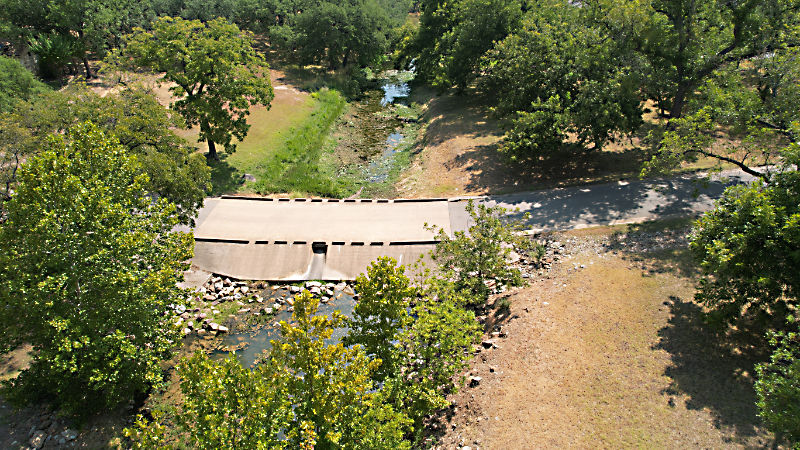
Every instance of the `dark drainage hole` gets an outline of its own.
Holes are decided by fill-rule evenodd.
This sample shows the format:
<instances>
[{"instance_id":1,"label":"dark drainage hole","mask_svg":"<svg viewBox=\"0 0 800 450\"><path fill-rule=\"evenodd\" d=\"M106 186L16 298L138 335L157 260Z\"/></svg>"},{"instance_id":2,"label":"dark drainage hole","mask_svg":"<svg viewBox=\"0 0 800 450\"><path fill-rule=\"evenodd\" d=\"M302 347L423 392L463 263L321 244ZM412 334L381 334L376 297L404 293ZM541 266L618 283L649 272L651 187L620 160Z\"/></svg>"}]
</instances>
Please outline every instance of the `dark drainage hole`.
<instances>
[{"instance_id":1,"label":"dark drainage hole","mask_svg":"<svg viewBox=\"0 0 800 450\"><path fill-rule=\"evenodd\" d=\"M313 243L312 244L312 250L314 254L323 254L327 253L328 246L326 243L322 242L315 242Z\"/></svg>"}]
</instances>

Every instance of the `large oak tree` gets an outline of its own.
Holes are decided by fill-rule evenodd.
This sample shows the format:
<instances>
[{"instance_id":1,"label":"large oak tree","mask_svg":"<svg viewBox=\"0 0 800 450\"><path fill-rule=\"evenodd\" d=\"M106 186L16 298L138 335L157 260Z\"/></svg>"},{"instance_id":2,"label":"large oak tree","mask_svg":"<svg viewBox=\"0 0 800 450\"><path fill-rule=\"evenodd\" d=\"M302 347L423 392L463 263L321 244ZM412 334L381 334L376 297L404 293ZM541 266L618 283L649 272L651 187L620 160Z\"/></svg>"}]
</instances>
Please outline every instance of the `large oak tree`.
<instances>
[{"instance_id":1,"label":"large oak tree","mask_svg":"<svg viewBox=\"0 0 800 450\"><path fill-rule=\"evenodd\" d=\"M253 47L253 39L250 33L241 31L238 27L220 18L205 23L198 20L186 20L179 18L163 17L154 22L151 32L140 28L125 38L125 46L112 59L124 64L148 68L160 73L164 82L171 84L170 90L175 100L170 107L183 117L189 126L200 126L199 139L208 143L209 159L218 159L217 144L222 144L229 153L235 150L234 137L241 141L246 135L249 129L246 119L253 104L269 105L274 96L269 76L269 67L264 58Z\"/></svg>"}]
</instances>

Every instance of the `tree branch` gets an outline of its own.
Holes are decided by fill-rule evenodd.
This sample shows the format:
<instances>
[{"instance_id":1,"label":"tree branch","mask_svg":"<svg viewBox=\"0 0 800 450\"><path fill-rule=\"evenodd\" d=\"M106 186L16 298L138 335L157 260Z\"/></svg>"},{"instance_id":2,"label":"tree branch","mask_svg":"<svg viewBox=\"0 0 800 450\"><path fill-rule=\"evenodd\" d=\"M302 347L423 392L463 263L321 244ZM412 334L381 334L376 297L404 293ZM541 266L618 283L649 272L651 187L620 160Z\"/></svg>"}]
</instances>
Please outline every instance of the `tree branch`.
<instances>
[{"instance_id":1,"label":"tree branch","mask_svg":"<svg viewBox=\"0 0 800 450\"><path fill-rule=\"evenodd\" d=\"M703 150L695 149L683 151L683 155L686 155L690 153L697 153L736 165L739 168L744 172L763 180L769 185L771 177L767 174L756 171L745 164L735 159Z\"/></svg>"}]
</instances>

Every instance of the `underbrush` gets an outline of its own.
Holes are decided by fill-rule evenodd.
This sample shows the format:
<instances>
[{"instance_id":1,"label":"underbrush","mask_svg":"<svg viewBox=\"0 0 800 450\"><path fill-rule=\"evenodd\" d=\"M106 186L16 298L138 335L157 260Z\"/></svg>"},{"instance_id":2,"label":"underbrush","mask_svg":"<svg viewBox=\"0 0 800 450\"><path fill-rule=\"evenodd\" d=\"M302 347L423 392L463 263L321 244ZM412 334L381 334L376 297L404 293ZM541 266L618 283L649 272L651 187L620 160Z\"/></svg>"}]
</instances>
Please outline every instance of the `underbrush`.
<instances>
[{"instance_id":1,"label":"underbrush","mask_svg":"<svg viewBox=\"0 0 800 450\"><path fill-rule=\"evenodd\" d=\"M252 189L259 194L280 193L293 193L335 197L340 196L335 171L320 164L321 150L329 129L345 107L346 101L340 93L334 90L324 89L312 94L319 102L315 110L305 122L288 133L289 136L280 149L271 154L265 161L256 167L256 177L259 181L253 184Z\"/></svg>"}]
</instances>

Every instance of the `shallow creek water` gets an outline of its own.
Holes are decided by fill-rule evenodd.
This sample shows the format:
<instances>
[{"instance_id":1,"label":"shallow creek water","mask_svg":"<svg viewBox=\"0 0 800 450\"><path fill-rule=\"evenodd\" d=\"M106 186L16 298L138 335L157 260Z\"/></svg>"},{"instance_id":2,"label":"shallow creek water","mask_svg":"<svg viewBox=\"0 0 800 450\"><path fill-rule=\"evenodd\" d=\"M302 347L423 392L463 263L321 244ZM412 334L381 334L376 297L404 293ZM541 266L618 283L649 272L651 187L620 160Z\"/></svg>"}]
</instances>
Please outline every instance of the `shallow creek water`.
<instances>
[{"instance_id":1,"label":"shallow creek water","mask_svg":"<svg viewBox=\"0 0 800 450\"><path fill-rule=\"evenodd\" d=\"M288 309L288 305L283 305L277 312L272 315L261 318L264 323L257 324L243 323L230 333L222 336L218 348L239 348L235 352L237 358L242 365L246 367L254 365L263 352L270 349L272 340L280 339L280 332L277 323L281 321L291 321L291 313ZM336 291L334 296L326 303L320 303L317 315L331 315L335 309L347 317L352 317L355 301L352 296L342 291ZM264 305L272 305L279 296L292 296L284 289L273 291L269 288L258 294L267 299ZM325 341L327 345L338 343L346 333L348 329L344 327L335 330L331 338ZM231 352L223 350L212 351L212 357L216 359L223 359Z\"/></svg>"},{"instance_id":2,"label":"shallow creek water","mask_svg":"<svg viewBox=\"0 0 800 450\"><path fill-rule=\"evenodd\" d=\"M371 158L367 168L367 178L369 182L374 183L384 182L388 177L392 166L393 158L405 136L402 132L398 131L400 124L398 120L394 128L383 141L382 150ZM413 71L388 71L384 73L385 78L381 84L383 95L379 100L380 107L384 110L395 103L406 104L411 93L409 82L414 76ZM373 97L370 101L374 102L378 97Z\"/></svg>"}]
</instances>

